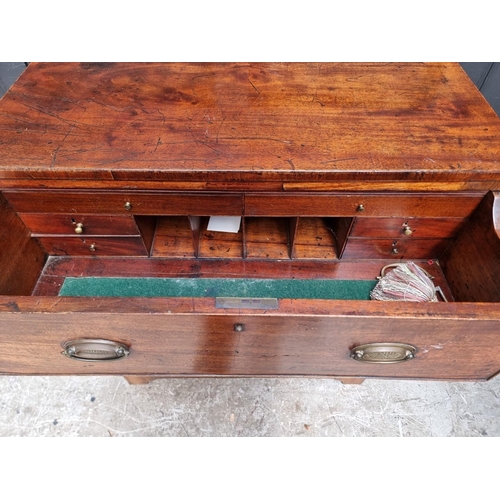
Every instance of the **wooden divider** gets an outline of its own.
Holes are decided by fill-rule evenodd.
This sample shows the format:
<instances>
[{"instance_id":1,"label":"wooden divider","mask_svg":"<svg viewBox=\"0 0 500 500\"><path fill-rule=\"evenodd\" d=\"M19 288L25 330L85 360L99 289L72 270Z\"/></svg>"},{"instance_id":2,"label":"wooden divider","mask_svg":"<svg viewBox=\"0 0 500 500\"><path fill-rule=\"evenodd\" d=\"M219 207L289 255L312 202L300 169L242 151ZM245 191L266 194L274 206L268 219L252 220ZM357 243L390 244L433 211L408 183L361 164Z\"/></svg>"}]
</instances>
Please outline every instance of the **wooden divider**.
<instances>
[{"instance_id":1,"label":"wooden divider","mask_svg":"<svg viewBox=\"0 0 500 500\"><path fill-rule=\"evenodd\" d=\"M228 233L208 230L209 217L180 216L178 217L159 217L152 254L153 257L184 258L188 257L205 258L282 260L283 259L337 259L339 240L342 247L348 230L342 230L346 225L334 218L294 217L243 217L239 233Z\"/></svg>"}]
</instances>

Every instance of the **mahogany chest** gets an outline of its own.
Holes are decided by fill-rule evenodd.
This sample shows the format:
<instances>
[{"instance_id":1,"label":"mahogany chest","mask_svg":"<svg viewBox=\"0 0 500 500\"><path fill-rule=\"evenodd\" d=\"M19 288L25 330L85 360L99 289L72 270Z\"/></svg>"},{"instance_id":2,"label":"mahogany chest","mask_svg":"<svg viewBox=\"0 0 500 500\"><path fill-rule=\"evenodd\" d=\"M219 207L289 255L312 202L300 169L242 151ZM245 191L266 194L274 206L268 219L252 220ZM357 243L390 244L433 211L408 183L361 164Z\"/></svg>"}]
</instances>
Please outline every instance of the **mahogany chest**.
<instances>
[{"instance_id":1,"label":"mahogany chest","mask_svg":"<svg viewBox=\"0 0 500 500\"><path fill-rule=\"evenodd\" d=\"M458 64L212 63L161 64L131 63L31 63L0 103L0 374L117 374L136 382L164 376L301 376L332 377L354 381L369 377L458 380L488 380L500 370L500 121ZM431 275L447 299L424 303L370 300L369 291L385 265L414 261Z\"/></svg>"}]
</instances>

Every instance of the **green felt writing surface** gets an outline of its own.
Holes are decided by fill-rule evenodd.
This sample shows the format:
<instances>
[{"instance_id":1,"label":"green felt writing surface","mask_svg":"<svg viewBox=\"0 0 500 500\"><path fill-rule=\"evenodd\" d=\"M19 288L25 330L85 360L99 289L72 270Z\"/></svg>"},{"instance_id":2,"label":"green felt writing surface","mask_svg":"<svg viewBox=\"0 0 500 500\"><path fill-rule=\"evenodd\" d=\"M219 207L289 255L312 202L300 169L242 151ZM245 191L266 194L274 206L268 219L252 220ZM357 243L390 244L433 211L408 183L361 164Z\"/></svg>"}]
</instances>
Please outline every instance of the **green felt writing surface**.
<instances>
[{"instance_id":1,"label":"green felt writing surface","mask_svg":"<svg viewBox=\"0 0 500 500\"><path fill-rule=\"evenodd\" d=\"M269 279L183 278L140 278L87 277L83 278L66 278L60 292L61 296L127 297L236 297L320 299L369 300L370 291L374 288L377 282L373 280L333 280Z\"/></svg>"}]
</instances>

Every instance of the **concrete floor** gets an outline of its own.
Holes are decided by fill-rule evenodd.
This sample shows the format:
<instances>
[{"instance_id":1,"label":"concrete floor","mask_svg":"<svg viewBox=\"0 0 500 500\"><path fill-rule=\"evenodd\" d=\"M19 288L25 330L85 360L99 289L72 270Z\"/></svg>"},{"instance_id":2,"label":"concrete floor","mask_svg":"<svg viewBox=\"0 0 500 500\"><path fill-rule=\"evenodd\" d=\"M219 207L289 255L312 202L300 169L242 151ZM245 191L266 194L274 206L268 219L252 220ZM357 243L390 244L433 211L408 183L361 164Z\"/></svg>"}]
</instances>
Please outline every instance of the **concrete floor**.
<instances>
[{"instance_id":1,"label":"concrete floor","mask_svg":"<svg viewBox=\"0 0 500 500\"><path fill-rule=\"evenodd\" d=\"M484 383L457 383L383 380L367 380L361 385L344 385L335 380L315 379L235 379L217 378L156 380L147 385L131 386L122 377L26 377L0 376L0 436L102 436L106 437L137 436L347 436L500 436L500 377ZM0 63L0 96L24 69L23 63Z\"/></svg>"},{"instance_id":2,"label":"concrete floor","mask_svg":"<svg viewBox=\"0 0 500 500\"><path fill-rule=\"evenodd\" d=\"M362 385L344 385L338 381L325 379L240 379L218 378L188 379L160 379L145 385L129 385L122 377L26 377L0 376L0 436L94 436L111 437L134 436L278 436L323 437L332 436L433 437L460 436L467 437L500 436L500 378L481 383L462 383L380 380L366 380Z\"/></svg>"}]
</instances>

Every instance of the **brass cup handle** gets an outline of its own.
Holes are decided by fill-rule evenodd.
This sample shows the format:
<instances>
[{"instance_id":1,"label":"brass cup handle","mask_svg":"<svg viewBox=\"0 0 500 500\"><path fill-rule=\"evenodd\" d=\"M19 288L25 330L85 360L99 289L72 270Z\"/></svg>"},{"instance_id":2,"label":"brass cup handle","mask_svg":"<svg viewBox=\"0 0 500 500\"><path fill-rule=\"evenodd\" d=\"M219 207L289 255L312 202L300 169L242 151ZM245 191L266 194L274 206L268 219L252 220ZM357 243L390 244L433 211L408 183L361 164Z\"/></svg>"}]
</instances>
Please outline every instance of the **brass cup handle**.
<instances>
[{"instance_id":1,"label":"brass cup handle","mask_svg":"<svg viewBox=\"0 0 500 500\"><path fill-rule=\"evenodd\" d=\"M354 347L351 351L350 357L357 361L368 363L374 363L385 364L403 362L415 358L416 349L417 348L409 344L399 343L372 343Z\"/></svg>"},{"instance_id":2,"label":"brass cup handle","mask_svg":"<svg viewBox=\"0 0 500 500\"><path fill-rule=\"evenodd\" d=\"M83 223L77 223L75 227L75 233L78 234L82 234L84 228Z\"/></svg>"},{"instance_id":3,"label":"brass cup handle","mask_svg":"<svg viewBox=\"0 0 500 500\"><path fill-rule=\"evenodd\" d=\"M101 339L79 339L68 341L63 344L63 349L62 354L72 359L82 361L92 362L116 360L125 358L130 354L130 350L126 345L113 341Z\"/></svg>"}]
</instances>

